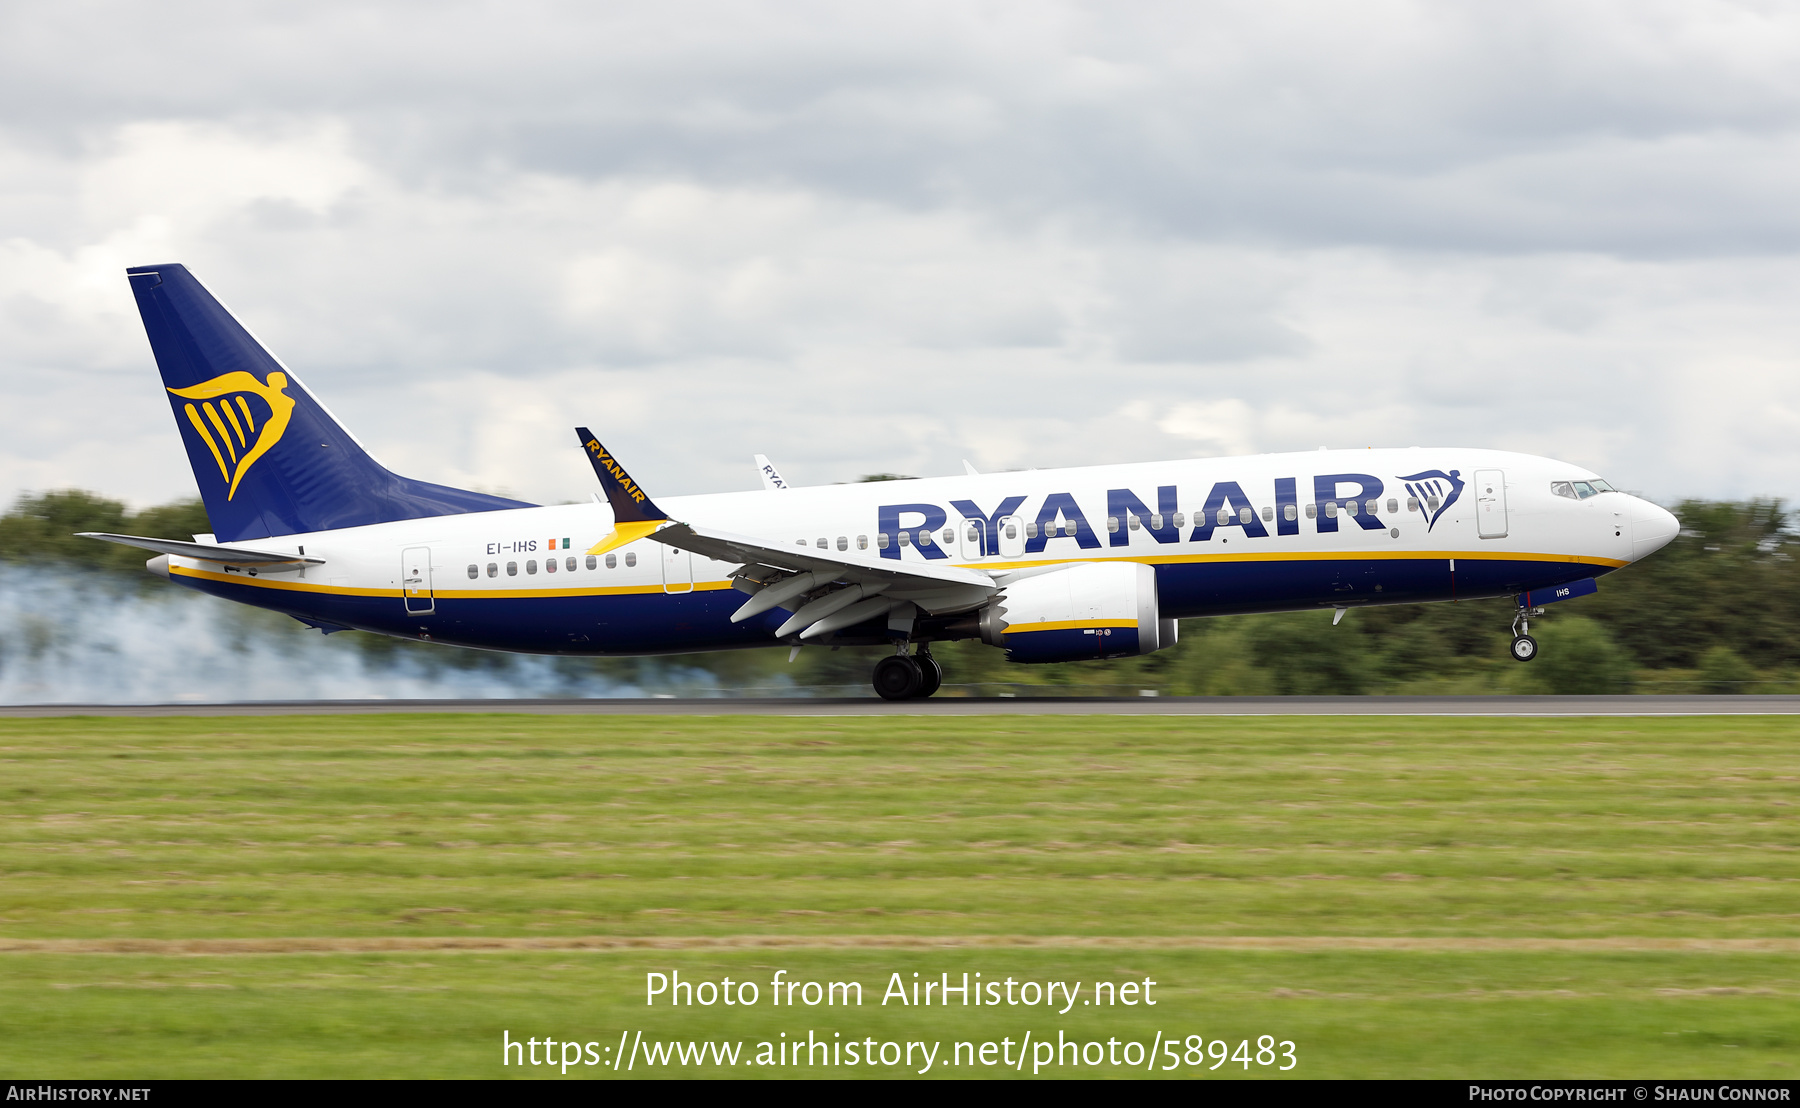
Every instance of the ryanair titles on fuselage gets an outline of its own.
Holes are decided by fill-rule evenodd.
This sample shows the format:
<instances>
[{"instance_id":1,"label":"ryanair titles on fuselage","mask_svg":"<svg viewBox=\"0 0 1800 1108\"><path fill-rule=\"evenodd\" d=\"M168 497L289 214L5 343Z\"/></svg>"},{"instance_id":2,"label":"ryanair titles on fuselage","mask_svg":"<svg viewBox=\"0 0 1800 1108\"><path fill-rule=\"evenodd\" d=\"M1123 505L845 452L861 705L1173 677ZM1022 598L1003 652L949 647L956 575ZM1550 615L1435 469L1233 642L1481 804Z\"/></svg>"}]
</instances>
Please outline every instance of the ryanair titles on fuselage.
<instances>
[{"instance_id":1,"label":"ryanair titles on fuselage","mask_svg":"<svg viewBox=\"0 0 1800 1108\"><path fill-rule=\"evenodd\" d=\"M1314 476L1304 514L1296 477L1274 477L1271 500L1256 503L1237 480L1214 481L1201 506L1194 512L1186 542L1208 542L1220 528L1238 528L1245 538L1269 538L1271 525L1276 535L1298 535L1303 515L1318 533L1337 532L1343 515L1365 531L1386 530L1391 524L1383 518L1405 511L1422 512L1429 530L1460 497L1465 486L1460 470L1429 470L1395 478L1407 487L1406 503L1389 495L1385 480L1367 473L1337 473ZM1182 542L1179 485L1157 485L1154 508L1130 488L1107 489L1103 523L1107 547L1129 546L1132 531L1140 528L1158 543ZM1056 490L1045 495L1025 530L1023 553L1041 554L1053 537L1073 537L1081 549L1102 549L1101 529L1093 526L1072 492ZM897 560L914 532L934 533L953 520L949 511L934 502L883 504L877 508L880 555ZM969 498L948 501L962 520L979 522L984 528L984 546L990 553L1001 548L1000 522L1016 516L1029 497L1015 494L1001 498L991 511ZM945 559L951 556L930 541L917 547L925 558Z\"/></svg>"}]
</instances>

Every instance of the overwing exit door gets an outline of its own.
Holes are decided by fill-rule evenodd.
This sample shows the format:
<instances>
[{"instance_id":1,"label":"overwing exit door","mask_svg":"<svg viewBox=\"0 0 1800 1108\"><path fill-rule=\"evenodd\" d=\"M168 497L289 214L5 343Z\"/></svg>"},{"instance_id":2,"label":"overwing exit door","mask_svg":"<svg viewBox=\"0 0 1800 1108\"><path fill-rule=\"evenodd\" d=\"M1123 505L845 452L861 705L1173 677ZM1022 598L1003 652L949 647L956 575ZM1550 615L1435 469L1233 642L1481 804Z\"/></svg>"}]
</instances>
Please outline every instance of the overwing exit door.
<instances>
[{"instance_id":1,"label":"overwing exit door","mask_svg":"<svg viewBox=\"0 0 1800 1108\"><path fill-rule=\"evenodd\" d=\"M403 599L406 613L414 615L429 614L434 611L434 599L431 574L431 552L429 547L414 547L403 550L402 579Z\"/></svg>"},{"instance_id":2,"label":"overwing exit door","mask_svg":"<svg viewBox=\"0 0 1800 1108\"><path fill-rule=\"evenodd\" d=\"M1016 558L1023 556L1025 547L1024 525L1020 518L1015 516L1003 516L996 523L999 547L998 553L1001 557Z\"/></svg>"},{"instance_id":3,"label":"overwing exit door","mask_svg":"<svg viewBox=\"0 0 1800 1108\"><path fill-rule=\"evenodd\" d=\"M1506 537L1508 533L1507 507L1503 472L1499 470L1477 470L1475 474L1478 532L1480 538L1497 538Z\"/></svg>"},{"instance_id":4,"label":"overwing exit door","mask_svg":"<svg viewBox=\"0 0 1800 1108\"><path fill-rule=\"evenodd\" d=\"M980 520L965 518L961 521L959 533L960 543L960 559L965 562L978 560L985 555L984 523Z\"/></svg>"}]
</instances>

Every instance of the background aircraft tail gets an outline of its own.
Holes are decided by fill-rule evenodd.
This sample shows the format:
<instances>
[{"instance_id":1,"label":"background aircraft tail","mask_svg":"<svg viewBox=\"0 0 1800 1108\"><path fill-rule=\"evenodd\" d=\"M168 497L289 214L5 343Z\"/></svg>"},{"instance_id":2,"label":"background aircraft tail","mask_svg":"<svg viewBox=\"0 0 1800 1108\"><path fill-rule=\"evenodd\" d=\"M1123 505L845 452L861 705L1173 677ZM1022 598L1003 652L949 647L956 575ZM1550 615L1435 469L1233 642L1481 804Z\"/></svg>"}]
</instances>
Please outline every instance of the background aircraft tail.
<instances>
[{"instance_id":1,"label":"background aircraft tail","mask_svg":"<svg viewBox=\"0 0 1800 1108\"><path fill-rule=\"evenodd\" d=\"M270 352L180 264L132 267L127 274L216 538L228 542L418 518L531 506L518 501L407 479L384 469Z\"/></svg>"}]
</instances>

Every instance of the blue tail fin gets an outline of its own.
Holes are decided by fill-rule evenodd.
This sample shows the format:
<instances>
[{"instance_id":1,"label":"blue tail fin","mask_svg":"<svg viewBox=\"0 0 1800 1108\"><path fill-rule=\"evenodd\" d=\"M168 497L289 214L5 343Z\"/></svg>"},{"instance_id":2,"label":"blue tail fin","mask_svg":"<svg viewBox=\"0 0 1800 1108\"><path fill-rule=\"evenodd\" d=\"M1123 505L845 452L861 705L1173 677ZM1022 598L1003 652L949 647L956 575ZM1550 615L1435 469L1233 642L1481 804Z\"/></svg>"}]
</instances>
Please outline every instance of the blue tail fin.
<instances>
[{"instance_id":1,"label":"blue tail fin","mask_svg":"<svg viewBox=\"0 0 1800 1108\"><path fill-rule=\"evenodd\" d=\"M381 467L305 388L180 264L132 267L127 273L216 537L228 542L402 520L531 506L518 501L407 479Z\"/></svg>"}]
</instances>

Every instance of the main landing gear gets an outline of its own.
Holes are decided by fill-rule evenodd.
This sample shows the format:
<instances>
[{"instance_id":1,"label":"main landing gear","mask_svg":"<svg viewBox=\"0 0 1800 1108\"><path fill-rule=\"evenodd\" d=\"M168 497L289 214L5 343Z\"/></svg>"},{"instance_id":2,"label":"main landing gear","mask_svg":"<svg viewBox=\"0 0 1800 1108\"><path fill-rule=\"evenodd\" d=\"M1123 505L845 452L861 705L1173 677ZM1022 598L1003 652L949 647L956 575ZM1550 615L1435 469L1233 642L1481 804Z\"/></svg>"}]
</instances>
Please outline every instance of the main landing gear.
<instances>
[{"instance_id":1,"label":"main landing gear","mask_svg":"<svg viewBox=\"0 0 1800 1108\"><path fill-rule=\"evenodd\" d=\"M898 645L896 654L882 659L875 666L872 680L876 693L884 699L895 701L919 697L929 697L940 688L943 676L942 668L925 646L921 646L916 654L908 655L904 643Z\"/></svg>"},{"instance_id":2,"label":"main landing gear","mask_svg":"<svg viewBox=\"0 0 1800 1108\"><path fill-rule=\"evenodd\" d=\"M1510 647L1510 653L1514 660L1522 662L1529 662L1537 656L1539 649L1537 641L1529 635L1529 614L1541 614L1542 609L1532 610L1520 607L1513 623L1513 637Z\"/></svg>"}]
</instances>

